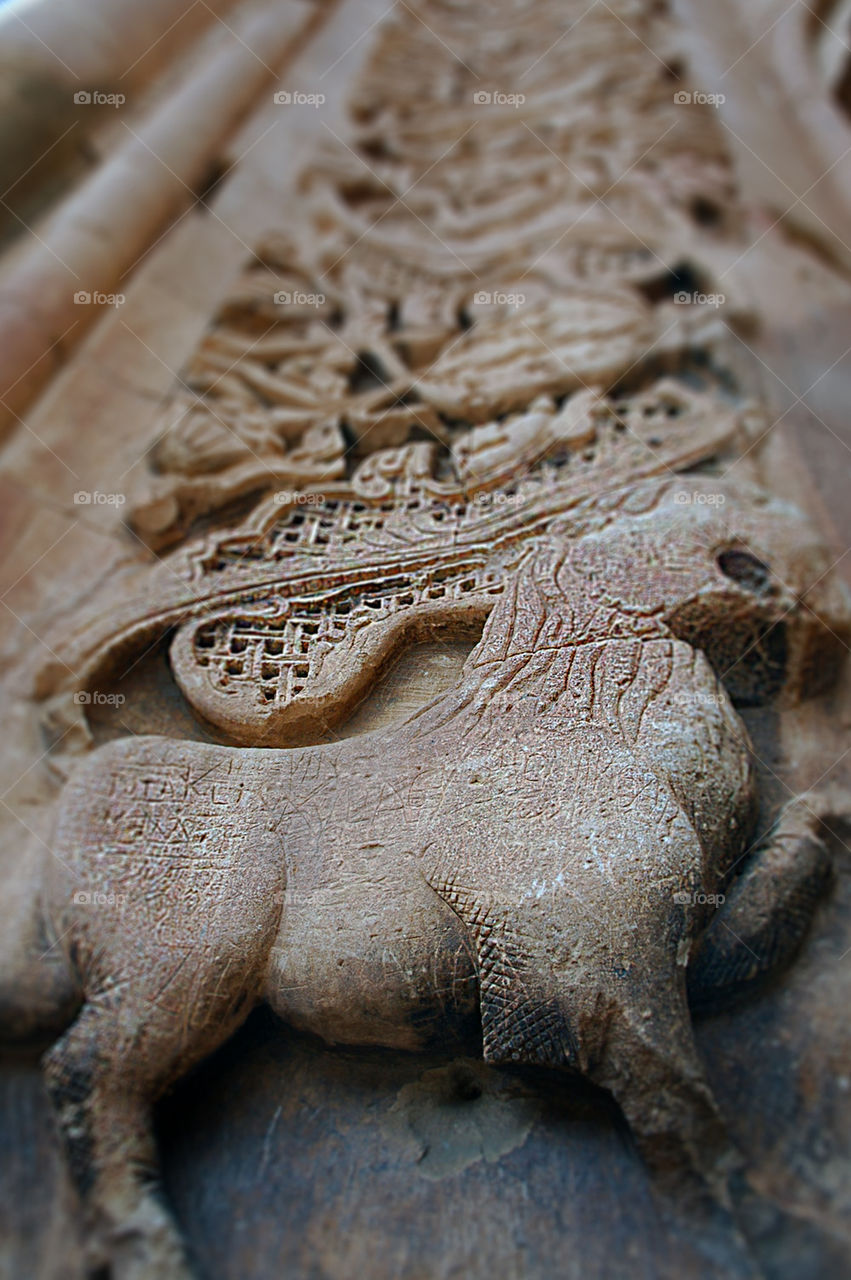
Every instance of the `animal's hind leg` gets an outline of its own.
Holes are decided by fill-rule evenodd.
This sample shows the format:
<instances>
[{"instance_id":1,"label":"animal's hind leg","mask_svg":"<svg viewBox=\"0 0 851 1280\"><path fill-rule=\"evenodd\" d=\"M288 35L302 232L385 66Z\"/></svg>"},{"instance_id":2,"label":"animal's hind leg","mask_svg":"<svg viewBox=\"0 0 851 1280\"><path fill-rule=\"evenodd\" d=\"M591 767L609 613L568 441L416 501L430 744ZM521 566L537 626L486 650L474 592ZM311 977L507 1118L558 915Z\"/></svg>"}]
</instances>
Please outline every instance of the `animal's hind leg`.
<instances>
[{"instance_id":1,"label":"animal's hind leg","mask_svg":"<svg viewBox=\"0 0 851 1280\"><path fill-rule=\"evenodd\" d=\"M747 870L735 881L724 904L718 910L690 959L687 975L689 1001L694 1010L706 1010L729 1001L764 976L788 963L801 945L817 905L827 889L832 873L831 857L819 833L821 824L814 807L813 797L803 797L787 805L768 843L757 852Z\"/></svg>"},{"instance_id":2,"label":"animal's hind leg","mask_svg":"<svg viewBox=\"0 0 851 1280\"><path fill-rule=\"evenodd\" d=\"M45 1055L44 1066L46 1081L66 1153L68 1165L86 1211L86 1239L90 1275L115 1280L155 1280L190 1280L179 1236L158 1193L158 1166L152 1127L151 1105L161 1083L151 1070L140 1072L130 1037L122 1033L116 1010L108 1004L87 1004L67 1034Z\"/></svg>"},{"instance_id":3,"label":"animal's hind leg","mask_svg":"<svg viewBox=\"0 0 851 1280\"><path fill-rule=\"evenodd\" d=\"M189 1280L190 1273L176 1226L161 1195L157 1154L152 1127L152 1104L171 1082L220 1044L238 1027L255 1001L253 992L228 981L214 966L184 964L166 998L158 973L155 983L137 973L90 997L75 1023L44 1059L45 1075L71 1171L86 1212L93 1274L115 1280Z\"/></svg>"}]
</instances>

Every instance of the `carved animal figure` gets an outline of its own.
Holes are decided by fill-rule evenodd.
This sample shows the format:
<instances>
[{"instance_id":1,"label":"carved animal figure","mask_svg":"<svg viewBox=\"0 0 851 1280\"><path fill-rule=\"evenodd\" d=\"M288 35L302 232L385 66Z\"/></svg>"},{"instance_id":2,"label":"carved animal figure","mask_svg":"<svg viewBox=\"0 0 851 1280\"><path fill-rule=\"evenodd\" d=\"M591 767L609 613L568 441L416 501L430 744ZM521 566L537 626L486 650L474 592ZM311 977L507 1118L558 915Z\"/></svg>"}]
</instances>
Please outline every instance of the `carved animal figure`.
<instances>
[{"instance_id":1,"label":"carved animal figure","mask_svg":"<svg viewBox=\"0 0 851 1280\"><path fill-rule=\"evenodd\" d=\"M830 870L815 811L806 796L786 808L768 845L752 853L755 794L748 739L723 682L757 702L790 685L807 690L834 658L847 621L810 530L785 506L725 507L723 486L702 483L703 501L682 505L682 479L647 485L633 511L576 539L555 528L524 552L456 686L395 729L329 745L283 750L233 748L155 737L113 742L84 759L63 792L43 903L46 939L65 964L35 971L11 973L2 997L7 1027L38 1005L68 1027L44 1058L46 1078L74 1178L91 1218L92 1262L122 1280L189 1275L179 1236L159 1196L150 1108L160 1093L233 1032L260 1000L286 1020L335 1042L417 1049L448 1038L453 1024L480 1019L485 1060L543 1064L574 1069L612 1092L652 1161L693 1167L709 1178L725 1148L724 1131L693 1044L689 1006L727 996L794 952Z\"/></svg>"}]
</instances>

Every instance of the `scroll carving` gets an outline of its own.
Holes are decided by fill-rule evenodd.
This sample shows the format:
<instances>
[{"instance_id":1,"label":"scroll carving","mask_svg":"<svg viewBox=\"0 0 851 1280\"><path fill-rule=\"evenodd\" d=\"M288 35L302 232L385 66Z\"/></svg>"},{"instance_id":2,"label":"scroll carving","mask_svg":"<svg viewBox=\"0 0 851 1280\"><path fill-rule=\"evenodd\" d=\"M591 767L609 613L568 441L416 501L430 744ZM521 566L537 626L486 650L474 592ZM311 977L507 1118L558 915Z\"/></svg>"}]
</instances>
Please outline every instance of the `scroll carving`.
<instances>
[{"instance_id":1,"label":"scroll carving","mask_svg":"<svg viewBox=\"0 0 851 1280\"><path fill-rule=\"evenodd\" d=\"M388 26L369 69L370 91L352 104L352 146L329 143L300 178L300 216L286 231L268 234L228 295L165 414L130 516L141 536L157 548L174 544L202 517L275 484L319 487L350 474L358 456L418 438L438 439L453 449L459 430L528 408L542 395L559 396L590 385L606 392L645 363L675 367L689 348L709 349L728 324L747 324L752 317L724 268L742 252L742 223L728 162L710 111L679 112L673 100L677 58L673 32L660 17L634 13L644 41L663 55L649 58L620 19L595 11L577 23L571 57L592 59L596 70L566 83L557 59L541 58L536 40L489 51L480 74L475 33L458 14L447 18L450 41L470 41L454 72L437 87L431 68L433 48L400 84L396 54L411 47L407 21ZM483 76L510 81L532 63L519 103L500 104L505 95L480 88ZM682 292L722 297L724 323L714 309L673 305ZM429 101L428 124L412 104ZM621 87L616 95L603 92L614 76Z\"/></svg>"}]
</instances>

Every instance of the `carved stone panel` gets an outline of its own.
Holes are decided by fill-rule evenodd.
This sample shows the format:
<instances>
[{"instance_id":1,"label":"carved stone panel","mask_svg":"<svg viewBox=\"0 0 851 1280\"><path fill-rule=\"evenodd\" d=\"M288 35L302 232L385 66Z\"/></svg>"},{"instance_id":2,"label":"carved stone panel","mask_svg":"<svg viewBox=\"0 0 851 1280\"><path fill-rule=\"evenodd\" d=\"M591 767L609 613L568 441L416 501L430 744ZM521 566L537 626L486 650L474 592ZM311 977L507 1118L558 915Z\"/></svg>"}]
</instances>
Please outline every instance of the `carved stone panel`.
<instances>
[{"instance_id":1,"label":"carved stone panel","mask_svg":"<svg viewBox=\"0 0 851 1280\"><path fill-rule=\"evenodd\" d=\"M0 1029L15 1048L1 1077L17 1139L50 1173L36 1198L56 1237L39 1246L26 1219L26 1178L10 1164L9 1273L144 1280L209 1276L837 1276L846 1262L848 1038L838 1021L849 986L847 659L851 614L836 547L759 371L783 290L803 314L849 290L825 252L780 227L767 232L735 181L725 123L689 77L675 18L653 3L444 5L399 6L354 40L369 42L340 127L324 124L281 209L274 202L164 399L148 408L144 438L109 490L78 491L78 506L112 508L101 530L115 557L99 579L72 571L70 599L14 612L37 642L11 651L10 712L31 737L7 745L10 831L25 852L9 858ZM272 108L323 111L321 38L297 88L281 81ZM61 576L49 546L32 571Z\"/></svg>"}]
</instances>

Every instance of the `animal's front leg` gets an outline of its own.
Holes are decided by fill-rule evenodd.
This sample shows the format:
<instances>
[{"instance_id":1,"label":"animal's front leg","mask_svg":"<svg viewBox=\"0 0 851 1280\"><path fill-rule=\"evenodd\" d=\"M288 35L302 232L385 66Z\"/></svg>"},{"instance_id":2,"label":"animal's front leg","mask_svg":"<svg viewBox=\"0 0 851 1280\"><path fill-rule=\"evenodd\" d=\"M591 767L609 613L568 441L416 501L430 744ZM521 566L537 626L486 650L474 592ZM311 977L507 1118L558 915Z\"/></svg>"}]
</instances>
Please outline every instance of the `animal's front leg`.
<instances>
[{"instance_id":1,"label":"animal's front leg","mask_svg":"<svg viewBox=\"0 0 851 1280\"><path fill-rule=\"evenodd\" d=\"M756 852L745 872L735 881L724 904L718 910L693 953L687 970L689 1003L694 1010L706 1010L720 1006L792 959L802 942L817 905L827 889L832 873L831 857L820 834L822 805L818 796L806 795L791 802L784 810L768 842Z\"/></svg>"},{"instance_id":2,"label":"animal's front leg","mask_svg":"<svg viewBox=\"0 0 851 1280\"><path fill-rule=\"evenodd\" d=\"M694 1041L680 970L668 974L639 972L623 994L619 1008L610 1015L603 1058L594 1073L595 1080L611 1092L625 1114L642 1153L657 1174L672 1173L677 1180L696 1174L699 1182L712 1177L718 1166L725 1166L730 1150L728 1135L703 1072Z\"/></svg>"}]
</instances>

